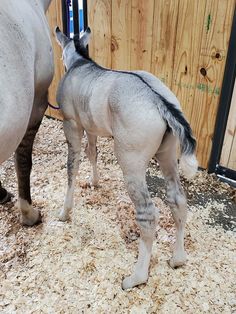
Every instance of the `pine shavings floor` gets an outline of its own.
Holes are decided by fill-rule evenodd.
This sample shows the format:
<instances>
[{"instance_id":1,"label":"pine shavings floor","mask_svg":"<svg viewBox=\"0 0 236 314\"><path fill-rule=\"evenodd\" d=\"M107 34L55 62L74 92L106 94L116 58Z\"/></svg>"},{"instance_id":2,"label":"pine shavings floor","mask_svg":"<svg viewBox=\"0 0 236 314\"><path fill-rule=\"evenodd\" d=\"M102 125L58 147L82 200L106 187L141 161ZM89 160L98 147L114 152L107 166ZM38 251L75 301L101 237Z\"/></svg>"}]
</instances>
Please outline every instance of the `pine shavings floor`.
<instances>
[{"instance_id":1,"label":"pine shavings floor","mask_svg":"<svg viewBox=\"0 0 236 314\"><path fill-rule=\"evenodd\" d=\"M67 149L61 123L45 117L35 143L31 184L34 206L41 209L43 216L43 223L32 228L22 227L19 222L19 214L15 204L16 198L10 203L0 207L0 313L165 313L236 313L236 215L235 190L203 172L199 172L196 179L190 183L182 180L189 200L189 211L186 232L186 247L188 254L188 263L183 267L173 271L166 263L170 257L174 238L174 225L168 208L164 202L165 196L164 181L154 162L150 163L147 179L153 199L161 211L160 221L157 230L150 270L150 277L148 283L129 291L122 291L121 286L122 278L130 273L137 256L137 239L139 232L135 222L133 208L125 189L121 171L112 152L112 139L99 139L98 145L99 153L98 163L101 176L100 187L96 189L88 187L86 183L90 170L89 163L83 152L81 159L80 176L77 180L74 208L70 222L64 223L60 222L57 217L63 202L66 183L66 161ZM16 196L17 185L12 158L3 164L0 170L0 177L4 186Z\"/></svg>"}]
</instances>

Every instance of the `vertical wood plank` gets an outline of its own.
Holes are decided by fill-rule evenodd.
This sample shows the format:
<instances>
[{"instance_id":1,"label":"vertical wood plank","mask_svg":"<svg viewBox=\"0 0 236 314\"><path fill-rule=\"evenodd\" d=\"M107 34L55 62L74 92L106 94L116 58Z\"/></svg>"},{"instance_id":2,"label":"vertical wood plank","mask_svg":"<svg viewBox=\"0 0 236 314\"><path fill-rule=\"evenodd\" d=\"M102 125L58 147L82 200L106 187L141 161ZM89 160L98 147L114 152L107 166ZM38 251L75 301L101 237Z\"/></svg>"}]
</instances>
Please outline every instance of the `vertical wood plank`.
<instances>
[{"instance_id":1,"label":"vertical wood plank","mask_svg":"<svg viewBox=\"0 0 236 314\"><path fill-rule=\"evenodd\" d=\"M208 161L212 146L212 140L219 101L220 91L223 79L225 65L230 35L235 4L235 0L208 0L206 3L206 7L204 17L204 23L201 35L201 49L198 61L198 70L196 74L196 83L197 88L194 95L194 106L192 106L191 119L191 123L194 127L195 133L198 139L198 158L201 165L206 168L208 164Z\"/></svg>"},{"instance_id":2,"label":"vertical wood plank","mask_svg":"<svg viewBox=\"0 0 236 314\"><path fill-rule=\"evenodd\" d=\"M229 161L227 167L228 165L228 168L236 171L236 131L234 134L234 137L231 149Z\"/></svg>"},{"instance_id":3,"label":"vertical wood plank","mask_svg":"<svg viewBox=\"0 0 236 314\"><path fill-rule=\"evenodd\" d=\"M88 25L90 26L92 33L91 40L89 46L89 52L91 57L97 62L101 65L107 67L111 68L111 20L112 14L111 10L112 6L111 0L89 0L88 3Z\"/></svg>"},{"instance_id":4,"label":"vertical wood plank","mask_svg":"<svg viewBox=\"0 0 236 314\"><path fill-rule=\"evenodd\" d=\"M154 3L154 18L153 25L152 48L151 72L159 78L170 88L172 83L173 70L175 51L176 36L178 17L178 11L179 1L173 0L156 0Z\"/></svg>"},{"instance_id":5,"label":"vertical wood plank","mask_svg":"<svg viewBox=\"0 0 236 314\"><path fill-rule=\"evenodd\" d=\"M193 1L195 0L179 0L178 15L178 20L176 29L175 50L171 88L181 102L181 105L186 116L190 121L193 106L197 106L194 97L194 93L196 86L196 73L198 70L198 60L201 49L201 35L204 22L205 0Z\"/></svg>"},{"instance_id":6,"label":"vertical wood plank","mask_svg":"<svg viewBox=\"0 0 236 314\"><path fill-rule=\"evenodd\" d=\"M230 110L225 135L220 162L220 165L227 167L231 169L236 170L236 81L235 83L232 98Z\"/></svg>"},{"instance_id":7,"label":"vertical wood plank","mask_svg":"<svg viewBox=\"0 0 236 314\"><path fill-rule=\"evenodd\" d=\"M131 39L132 35L131 10L131 4L132 4L130 0L112 0L112 38L111 49L112 67L113 69L130 70L131 68Z\"/></svg>"},{"instance_id":8,"label":"vertical wood plank","mask_svg":"<svg viewBox=\"0 0 236 314\"><path fill-rule=\"evenodd\" d=\"M59 0L53 0L51 4L47 13L47 17L50 29L53 49L54 51L54 62L55 68L54 73L54 77L49 89L49 98L48 96L49 103L54 104L52 105L57 106L56 99L56 93L58 84L60 80L64 73L64 67L61 58L62 53L61 49L57 43L55 39L54 33L53 33L56 26L59 26L62 30L62 18L61 1ZM60 113L60 111L52 109L53 108L48 108L46 112L46 114L55 118L62 119L62 117Z\"/></svg>"},{"instance_id":9,"label":"vertical wood plank","mask_svg":"<svg viewBox=\"0 0 236 314\"><path fill-rule=\"evenodd\" d=\"M154 0L132 0L131 17L132 26L131 51L131 69L136 69L150 71L151 69L151 63L152 41L152 36L154 5Z\"/></svg>"}]
</instances>

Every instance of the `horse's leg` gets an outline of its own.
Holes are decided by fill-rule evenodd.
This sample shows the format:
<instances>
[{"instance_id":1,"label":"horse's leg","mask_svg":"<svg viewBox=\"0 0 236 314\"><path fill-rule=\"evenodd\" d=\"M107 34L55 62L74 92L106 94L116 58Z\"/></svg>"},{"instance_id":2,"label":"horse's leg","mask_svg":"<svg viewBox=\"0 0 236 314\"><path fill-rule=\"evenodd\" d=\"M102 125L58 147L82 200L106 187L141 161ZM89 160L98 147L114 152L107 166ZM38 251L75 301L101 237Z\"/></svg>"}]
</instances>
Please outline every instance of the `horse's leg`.
<instances>
[{"instance_id":1,"label":"horse's leg","mask_svg":"<svg viewBox=\"0 0 236 314\"><path fill-rule=\"evenodd\" d=\"M14 196L4 188L3 188L0 180L0 204L4 204L10 201L12 196Z\"/></svg>"},{"instance_id":2,"label":"horse's leg","mask_svg":"<svg viewBox=\"0 0 236 314\"><path fill-rule=\"evenodd\" d=\"M159 163L164 176L167 182L167 200L170 206L173 218L174 218L176 229L176 241L174 246L173 255L169 263L172 268L174 268L183 265L186 261L187 256L184 247L184 231L186 222L187 214L187 204L185 194L182 188L179 178L177 165L176 146L176 137L171 133L167 133L158 151L156 156Z\"/></svg>"},{"instance_id":3,"label":"horse's leg","mask_svg":"<svg viewBox=\"0 0 236 314\"><path fill-rule=\"evenodd\" d=\"M32 151L34 139L37 132L41 123L43 116L48 104L47 97L47 92L45 95L35 98L30 119L27 130L22 140L15 153L15 165L17 174L18 182L18 197L19 195L18 205L22 215L22 224L31 226L36 223L41 222L41 216L40 212L32 207L32 203L30 189L30 176L32 165Z\"/></svg>"},{"instance_id":4,"label":"horse's leg","mask_svg":"<svg viewBox=\"0 0 236 314\"><path fill-rule=\"evenodd\" d=\"M145 283L148 279L149 265L151 256L152 246L154 239L157 219L158 217L158 210L153 203L150 197L147 186L145 177L147 165L152 155L152 153L145 154L145 147L143 147L143 151L138 150L138 151L122 149L115 142L115 152L122 170L129 195L136 209L136 219L140 229L140 238L138 259L132 275L124 279L122 286L124 289L131 288L140 284Z\"/></svg>"},{"instance_id":5,"label":"horse's leg","mask_svg":"<svg viewBox=\"0 0 236 314\"><path fill-rule=\"evenodd\" d=\"M88 158L89 159L92 166L92 171L93 171L91 180L91 184L94 186L96 186L98 185L99 177L97 169L97 147L96 149L97 136L92 135L86 132L88 140L88 143L85 150L86 153Z\"/></svg>"},{"instance_id":6,"label":"horse's leg","mask_svg":"<svg viewBox=\"0 0 236 314\"><path fill-rule=\"evenodd\" d=\"M65 221L69 219L69 215L71 210L73 206L73 199L76 177L77 173L78 173L80 157L81 145L81 141L83 136L84 130L73 120L64 120L63 123L64 130L68 146L68 156L67 165L68 183L66 195L64 203L64 207L61 212L58 218L62 221Z\"/></svg>"}]
</instances>

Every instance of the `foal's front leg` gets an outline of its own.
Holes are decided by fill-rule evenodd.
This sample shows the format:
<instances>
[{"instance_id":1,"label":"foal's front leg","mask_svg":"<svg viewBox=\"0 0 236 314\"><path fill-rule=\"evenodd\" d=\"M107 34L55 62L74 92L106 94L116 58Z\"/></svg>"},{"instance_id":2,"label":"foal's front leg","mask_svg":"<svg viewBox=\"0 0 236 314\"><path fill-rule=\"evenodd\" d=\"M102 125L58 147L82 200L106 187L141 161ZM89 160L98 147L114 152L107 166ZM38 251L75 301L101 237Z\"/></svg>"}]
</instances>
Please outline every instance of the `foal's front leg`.
<instances>
[{"instance_id":1,"label":"foal's front leg","mask_svg":"<svg viewBox=\"0 0 236 314\"><path fill-rule=\"evenodd\" d=\"M97 136L92 135L86 132L88 140L88 143L86 147L85 151L90 162L92 166L92 170L91 185L96 186L98 185L99 177L97 169L97 147L96 149Z\"/></svg>"},{"instance_id":2,"label":"foal's front leg","mask_svg":"<svg viewBox=\"0 0 236 314\"><path fill-rule=\"evenodd\" d=\"M81 127L77 125L76 121L72 120L64 120L63 123L64 130L68 146L67 172L68 178L68 183L66 195L64 203L64 207L60 213L59 218L61 221L65 221L69 219L69 215L71 210L73 206L73 199L75 184L76 176L78 172L79 166L81 146L81 143L84 131Z\"/></svg>"}]
</instances>

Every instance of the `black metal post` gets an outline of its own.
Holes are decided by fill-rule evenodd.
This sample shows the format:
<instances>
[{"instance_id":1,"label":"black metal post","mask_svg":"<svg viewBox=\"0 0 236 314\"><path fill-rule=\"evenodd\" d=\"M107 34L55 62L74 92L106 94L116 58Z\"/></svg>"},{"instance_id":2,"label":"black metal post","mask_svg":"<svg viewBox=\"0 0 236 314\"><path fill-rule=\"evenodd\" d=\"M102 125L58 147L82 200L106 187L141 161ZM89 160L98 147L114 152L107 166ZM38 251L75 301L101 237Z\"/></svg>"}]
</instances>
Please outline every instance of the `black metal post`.
<instances>
[{"instance_id":1,"label":"black metal post","mask_svg":"<svg viewBox=\"0 0 236 314\"><path fill-rule=\"evenodd\" d=\"M84 29L85 31L88 26L88 18L87 13L88 15L87 6L87 0L83 0L83 19L84 25Z\"/></svg>"},{"instance_id":2,"label":"black metal post","mask_svg":"<svg viewBox=\"0 0 236 314\"><path fill-rule=\"evenodd\" d=\"M69 6L70 0L68 3L68 0L61 0L62 4L62 15L63 29L64 35L65 33L68 37L69 36L70 30L70 21L69 10Z\"/></svg>"},{"instance_id":3,"label":"black metal post","mask_svg":"<svg viewBox=\"0 0 236 314\"><path fill-rule=\"evenodd\" d=\"M79 11L78 0L73 0L73 20L74 34L78 34L79 32Z\"/></svg>"},{"instance_id":4,"label":"black metal post","mask_svg":"<svg viewBox=\"0 0 236 314\"><path fill-rule=\"evenodd\" d=\"M233 19L232 28L229 44L227 58L226 62L221 94L219 104L218 111L215 124L215 129L213 139L212 149L210 158L208 166L208 172L211 173L216 171L220 158L222 150L225 133L227 125L228 118L232 96L235 81L236 73L236 10L235 10Z\"/></svg>"}]
</instances>

